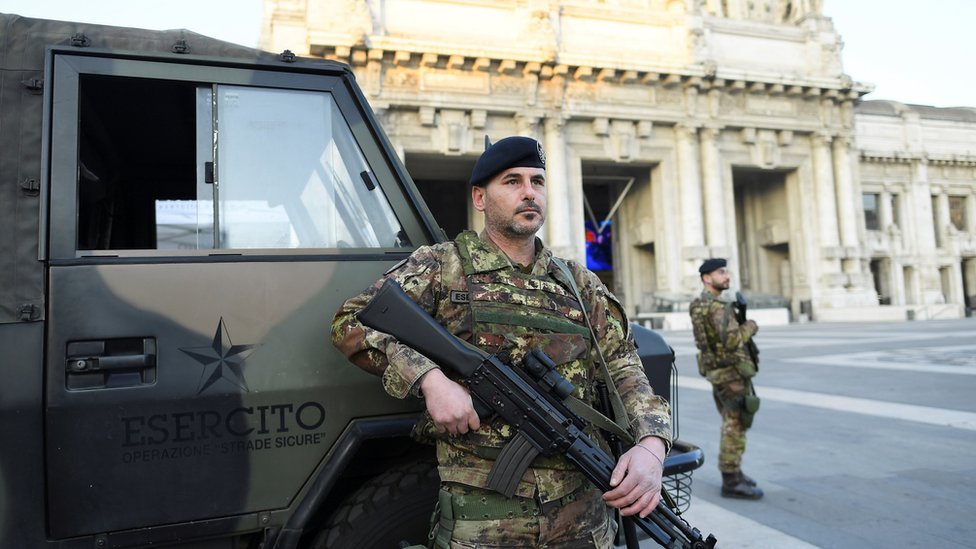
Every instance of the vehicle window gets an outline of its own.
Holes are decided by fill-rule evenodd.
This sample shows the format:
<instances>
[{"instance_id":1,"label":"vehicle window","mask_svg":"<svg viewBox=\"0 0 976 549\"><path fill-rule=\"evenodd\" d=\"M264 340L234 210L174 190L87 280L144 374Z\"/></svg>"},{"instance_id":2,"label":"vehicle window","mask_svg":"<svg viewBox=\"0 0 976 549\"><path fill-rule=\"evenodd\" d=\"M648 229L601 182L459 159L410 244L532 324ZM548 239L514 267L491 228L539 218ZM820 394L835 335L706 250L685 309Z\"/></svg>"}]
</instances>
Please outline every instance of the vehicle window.
<instances>
[{"instance_id":1,"label":"vehicle window","mask_svg":"<svg viewBox=\"0 0 976 549\"><path fill-rule=\"evenodd\" d=\"M229 249L362 248L404 247L410 244L330 93L90 75L82 75L79 92L78 241L79 250L156 249L160 250Z\"/></svg>"}]
</instances>

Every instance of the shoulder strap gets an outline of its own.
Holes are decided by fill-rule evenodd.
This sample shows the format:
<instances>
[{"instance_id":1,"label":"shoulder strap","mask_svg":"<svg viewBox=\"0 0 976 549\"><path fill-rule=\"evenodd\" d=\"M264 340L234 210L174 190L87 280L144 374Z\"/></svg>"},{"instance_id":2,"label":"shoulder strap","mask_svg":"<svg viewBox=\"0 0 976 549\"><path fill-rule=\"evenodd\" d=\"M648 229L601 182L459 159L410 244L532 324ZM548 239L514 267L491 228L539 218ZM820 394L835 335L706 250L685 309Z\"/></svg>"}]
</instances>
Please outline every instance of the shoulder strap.
<instances>
[{"instance_id":1,"label":"shoulder strap","mask_svg":"<svg viewBox=\"0 0 976 549\"><path fill-rule=\"evenodd\" d=\"M461 261L465 276L470 276L475 270L472 260L471 255L470 247L472 243L471 237L477 235L471 231L462 231L453 241Z\"/></svg>"},{"instance_id":2,"label":"shoulder strap","mask_svg":"<svg viewBox=\"0 0 976 549\"><path fill-rule=\"evenodd\" d=\"M612 420L593 408L573 397L567 399L569 407L575 412L600 428L612 433L628 443L633 443L633 437L629 431L629 418L619 393L610 373L588 314L586 305L581 296L573 275L565 261L560 258L553 256L552 261L561 271L580 305L585 321L590 332L592 342L597 354L597 358L610 398L615 420Z\"/></svg>"}]
</instances>

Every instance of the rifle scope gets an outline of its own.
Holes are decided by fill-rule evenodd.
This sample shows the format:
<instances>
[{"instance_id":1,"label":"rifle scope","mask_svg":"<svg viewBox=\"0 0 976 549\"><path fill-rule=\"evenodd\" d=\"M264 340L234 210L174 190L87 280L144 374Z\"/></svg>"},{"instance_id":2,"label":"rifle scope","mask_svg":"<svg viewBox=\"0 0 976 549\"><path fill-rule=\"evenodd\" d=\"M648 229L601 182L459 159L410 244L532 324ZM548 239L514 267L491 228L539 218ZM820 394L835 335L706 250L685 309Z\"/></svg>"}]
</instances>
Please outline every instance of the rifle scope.
<instances>
[{"instance_id":1,"label":"rifle scope","mask_svg":"<svg viewBox=\"0 0 976 549\"><path fill-rule=\"evenodd\" d=\"M524 371L560 400L564 400L575 391L575 386L558 372L554 363L548 355L538 348L533 348L523 359L522 363Z\"/></svg>"}]
</instances>

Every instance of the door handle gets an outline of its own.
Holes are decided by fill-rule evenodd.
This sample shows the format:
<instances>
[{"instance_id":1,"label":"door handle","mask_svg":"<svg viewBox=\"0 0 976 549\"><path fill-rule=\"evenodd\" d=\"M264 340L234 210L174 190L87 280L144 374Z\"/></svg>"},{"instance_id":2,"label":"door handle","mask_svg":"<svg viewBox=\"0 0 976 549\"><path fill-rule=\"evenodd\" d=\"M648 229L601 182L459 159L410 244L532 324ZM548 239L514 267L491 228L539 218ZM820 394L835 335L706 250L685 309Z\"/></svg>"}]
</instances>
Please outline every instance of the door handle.
<instances>
[{"instance_id":1,"label":"door handle","mask_svg":"<svg viewBox=\"0 0 976 549\"><path fill-rule=\"evenodd\" d=\"M148 384L155 382L157 362L157 346L155 337L138 337L102 340L76 341L68 343L66 355L66 384L68 389L87 389Z\"/></svg>"},{"instance_id":2,"label":"door handle","mask_svg":"<svg viewBox=\"0 0 976 549\"><path fill-rule=\"evenodd\" d=\"M156 364L156 358L155 354L136 354L131 355L99 356L80 358L68 358L68 371L77 373L86 372L142 369L154 367Z\"/></svg>"}]
</instances>

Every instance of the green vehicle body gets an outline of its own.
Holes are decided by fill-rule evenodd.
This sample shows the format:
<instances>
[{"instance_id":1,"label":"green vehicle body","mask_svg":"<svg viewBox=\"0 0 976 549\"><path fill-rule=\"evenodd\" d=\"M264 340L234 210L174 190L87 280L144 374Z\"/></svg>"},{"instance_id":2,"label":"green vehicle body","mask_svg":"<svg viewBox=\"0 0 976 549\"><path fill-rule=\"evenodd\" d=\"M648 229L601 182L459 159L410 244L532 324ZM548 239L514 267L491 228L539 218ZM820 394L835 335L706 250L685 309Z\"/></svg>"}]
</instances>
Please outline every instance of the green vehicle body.
<instances>
[{"instance_id":1,"label":"green vehicle body","mask_svg":"<svg viewBox=\"0 0 976 549\"><path fill-rule=\"evenodd\" d=\"M156 31L0 16L0 373L0 547L92 548L166 546L201 548L369 547L424 533L437 485L431 450L408 438L422 402L389 398L377 380L346 361L330 344L329 326L336 308L418 247L445 239L372 113L347 65L253 50L184 31Z\"/></svg>"}]
</instances>

